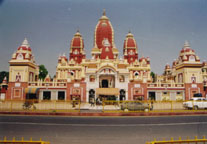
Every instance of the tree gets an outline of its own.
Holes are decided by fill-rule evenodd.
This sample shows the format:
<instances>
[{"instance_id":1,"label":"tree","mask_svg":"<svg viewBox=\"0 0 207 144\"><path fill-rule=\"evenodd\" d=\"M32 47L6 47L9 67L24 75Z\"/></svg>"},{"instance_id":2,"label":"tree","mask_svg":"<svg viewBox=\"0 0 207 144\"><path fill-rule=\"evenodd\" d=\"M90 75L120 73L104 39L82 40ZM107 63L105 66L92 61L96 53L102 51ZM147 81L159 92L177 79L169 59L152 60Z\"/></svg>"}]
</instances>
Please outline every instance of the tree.
<instances>
[{"instance_id":1,"label":"tree","mask_svg":"<svg viewBox=\"0 0 207 144\"><path fill-rule=\"evenodd\" d=\"M45 67L44 65L39 65L39 79L40 79L44 80L48 73L48 71Z\"/></svg>"},{"instance_id":2,"label":"tree","mask_svg":"<svg viewBox=\"0 0 207 144\"><path fill-rule=\"evenodd\" d=\"M0 83L2 83L5 77L7 77L7 81L8 83L9 73L10 72L2 71L0 73Z\"/></svg>"},{"instance_id":3,"label":"tree","mask_svg":"<svg viewBox=\"0 0 207 144\"><path fill-rule=\"evenodd\" d=\"M150 74L153 80L154 83L155 81L155 74L156 73L152 72Z\"/></svg>"}]
</instances>

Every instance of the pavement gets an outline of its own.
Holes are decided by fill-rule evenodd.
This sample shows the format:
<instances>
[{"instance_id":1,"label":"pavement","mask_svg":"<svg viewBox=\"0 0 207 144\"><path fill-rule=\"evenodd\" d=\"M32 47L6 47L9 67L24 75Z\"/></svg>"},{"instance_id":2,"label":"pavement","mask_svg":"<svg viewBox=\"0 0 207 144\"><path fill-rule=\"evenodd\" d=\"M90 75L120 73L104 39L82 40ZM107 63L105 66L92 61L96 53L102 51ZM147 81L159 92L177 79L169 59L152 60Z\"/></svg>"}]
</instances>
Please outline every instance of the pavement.
<instances>
[{"instance_id":1,"label":"pavement","mask_svg":"<svg viewBox=\"0 0 207 144\"><path fill-rule=\"evenodd\" d=\"M172 137L178 140L180 136L183 139L192 139L198 136L198 138L202 138L203 136L207 136L207 116L173 116L139 117L70 117L48 116L31 116L9 115L0 115L0 136L1 140L4 136L7 136L7 139L13 139L14 136L17 139L21 139L23 136L25 140L29 140L32 137L33 140L39 140L41 137L43 141L50 141L51 144L117 144L144 144L148 141L159 140L163 140L163 138L169 141Z\"/></svg>"},{"instance_id":2,"label":"pavement","mask_svg":"<svg viewBox=\"0 0 207 144\"><path fill-rule=\"evenodd\" d=\"M99 110L82 110L79 112L56 112L38 111L11 111L13 112L7 111L0 111L0 114L9 115L34 115L51 116L167 116L184 115L207 115L207 111L191 111L173 112L103 112Z\"/></svg>"}]
</instances>

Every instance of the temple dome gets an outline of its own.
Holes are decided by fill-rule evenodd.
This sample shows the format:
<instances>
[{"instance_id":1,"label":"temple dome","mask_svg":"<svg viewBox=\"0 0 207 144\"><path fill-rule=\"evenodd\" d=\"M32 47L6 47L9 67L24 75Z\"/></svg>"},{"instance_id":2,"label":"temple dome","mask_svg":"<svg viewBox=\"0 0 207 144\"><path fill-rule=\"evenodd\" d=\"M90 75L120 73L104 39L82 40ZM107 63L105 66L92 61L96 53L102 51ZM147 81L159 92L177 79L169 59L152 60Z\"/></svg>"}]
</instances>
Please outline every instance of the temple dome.
<instances>
[{"instance_id":1,"label":"temple dome","mask_svg":"<svg viewBox=\"0 0 207 144\"><path fill-rule=\"evenodd\" d=\"M126 38L124 42L124 49L127 48L136 48L137 49L136 39L135 41L133 34L130 32L129 32L126 37Z\"/></svg>"},{"instance_id":2,"label":"temple dome","mask_svg":"<svg viewBox=\"0 0 207 144\"><path fill-rule=\"evenodd\" d=\"M26 37L22 43L22 44L18 49L18 50L22 50L31 51L30 45L29 44L27 38Z\"/></svg>"},{"instance_id":3,"label":"temple dome","mask_svg":"<svg viewBox=\"0 0 207 144\"><path fill-rule=\"evenodd\" d=\"M84 42L82 36L79 31L79 29L74 35L74 36L71 42L71 48L79 48L83 49L84 47Z\"/></svg>"},{"instance_id":4,"label":"temple dome","mask_svg":"<svg viewBox=\"0 0 207 144\"><path fill-rule=\"evenodd\" d=\"M94 45L95 47L95 43L99 49L104 47L103 41L107 39L111 47L112 46L113 48L114 44L114 31L112 26L108 18L105 13L105 11L104 9L103 15L99 20L97 25L96 25L94 37Z\"/></svg>"}]
</instances>

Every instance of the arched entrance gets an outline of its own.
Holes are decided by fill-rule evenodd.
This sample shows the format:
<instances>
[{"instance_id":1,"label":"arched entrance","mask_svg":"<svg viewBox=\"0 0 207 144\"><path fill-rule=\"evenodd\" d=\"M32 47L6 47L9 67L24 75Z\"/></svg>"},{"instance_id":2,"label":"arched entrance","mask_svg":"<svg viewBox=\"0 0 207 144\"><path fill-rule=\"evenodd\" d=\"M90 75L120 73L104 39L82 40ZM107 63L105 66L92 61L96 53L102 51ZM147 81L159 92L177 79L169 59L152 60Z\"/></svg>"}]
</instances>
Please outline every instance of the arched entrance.
<instances>
[{"instance_id":1,"label":"arched entrance","mask_svg":"<svg viewBox=\"0 0 207 144\"><path fill-rule=\"evenodd\" d=\"M95 90L94 89L90 89L89 94L89 103L91 103L94 99L95 101Z\"/></svg>"},{"instance_id":2,"label":"arched entrance","mask_svg":"<svg viewBox=\"0 0 207 144\"><path fill-rule=\"evenodd\" d=\"M108 88L108 80L104 79L102 81L102 88Z\"/></svg>"},{"instance_id":3,"label":"arched entrance","mask_svg":"<svg viewBox=\"0 0 207 144\"><path fill-rule=\"evenodd\" d=\"M99 78L99 88L115 88L115 76L113 75L101 75Z\"/></svg>"},{"instance_id":4,"label":"arched entrance","mask_svg":"<svg viewBox=\"0 0 207 144\"><path fill-rule=\"evenodd\" d=\"M125 90L123 89L121 89L120 92L120 98L119 98L122 102L122 100L126 100L125 94L126 94Z\"/></svg>"}]
</instances>

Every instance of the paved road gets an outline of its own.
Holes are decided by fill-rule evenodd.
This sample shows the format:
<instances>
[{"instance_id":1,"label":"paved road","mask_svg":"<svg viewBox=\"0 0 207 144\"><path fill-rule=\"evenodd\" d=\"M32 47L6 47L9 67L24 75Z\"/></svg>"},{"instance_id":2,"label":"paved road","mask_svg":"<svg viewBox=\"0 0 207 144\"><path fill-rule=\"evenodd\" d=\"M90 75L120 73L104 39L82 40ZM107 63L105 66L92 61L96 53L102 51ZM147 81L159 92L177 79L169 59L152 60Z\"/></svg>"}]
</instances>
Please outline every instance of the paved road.
<instances>
[{"instance_id":1,"label":"paved road","mask_svg":"<svg viewBox=\"0 0 207 144\"><path fill-rule=\"evenodd\" d=\"M44 140L49 141L53 144L130 144L143 144L147 141L151 141L155 138L160 139L164 138L169 139L172 137L178 138L180 135L184 138L197 136L202 137L204 134L207 138L207 116L180 116L158 117L64 117L30 116L0 116L0 137L7 136L11 139L13 137L21 138L23 135L27 140L31 137L36 140L40 138L40 137Z\"/></svg>"}]
</instances>

